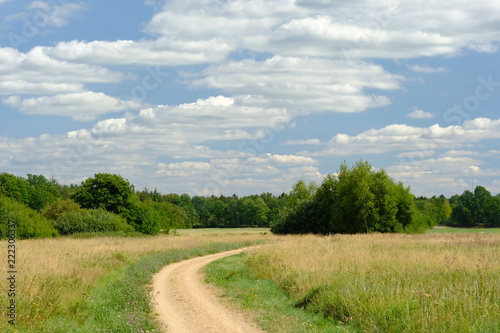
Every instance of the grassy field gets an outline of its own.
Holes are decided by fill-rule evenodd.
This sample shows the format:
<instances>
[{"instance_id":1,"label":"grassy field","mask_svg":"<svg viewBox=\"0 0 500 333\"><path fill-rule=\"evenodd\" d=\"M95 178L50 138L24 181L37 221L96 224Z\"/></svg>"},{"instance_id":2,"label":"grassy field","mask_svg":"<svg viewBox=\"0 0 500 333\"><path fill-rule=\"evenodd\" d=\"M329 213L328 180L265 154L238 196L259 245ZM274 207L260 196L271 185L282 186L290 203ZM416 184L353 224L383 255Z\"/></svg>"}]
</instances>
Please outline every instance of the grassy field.
<instances>
[{"instance_id":1,"label":"grassy field","mask_svg":"<svg viewBox=\"0 0 500 333\"><path fill-rule=\"evenodd\" d=\"M459 228L443 226L436 226L436 227L429 229L428 229L426 233L481 233L496 234L500 234L500 228Z\"/></svg>"},{"instance_id":2,"label":"grassy field","mask_svg":"<svg viewBox=\"0 0 500 333\"><path fill-rule=\"evenodd\" d=\"M257 316L257 320L270 332L493 332L500 332L500 235L478 232L473 233L441 233L418 235L393 234L339 235L326 237L310 236L296 236L280 237L281 241L264 246L249 255L224 259L209 268L209 279L226 288L226 294ZM295 315L300 308L308 315Z\"/></svg>"},{"instance_id":3,"label":"grassy field","mask_svg":"<svg viewBox=\"0 0 500 333\"><path fill-rule=\"evenodd\" d=\"M7 332L147 332L139 326L155 327L149 315L149 295L146 286L154 273L169 262L176 261L189 257L222 251L269 239L265 229L234 229L229 232L206 230L179 231L173 235L163 235L152 237L135 237L131 238L111 237L89 238L64 238L16 241L16 265L16 284L17 326L8 325L4 310L1 310L0 331ZM8 303L7 258L6 241L0 241L4 243L5 255L1 256L0 264L5 275L0 280L0 302L2 309L6 309Z\"/></svg>"}]
</instances>

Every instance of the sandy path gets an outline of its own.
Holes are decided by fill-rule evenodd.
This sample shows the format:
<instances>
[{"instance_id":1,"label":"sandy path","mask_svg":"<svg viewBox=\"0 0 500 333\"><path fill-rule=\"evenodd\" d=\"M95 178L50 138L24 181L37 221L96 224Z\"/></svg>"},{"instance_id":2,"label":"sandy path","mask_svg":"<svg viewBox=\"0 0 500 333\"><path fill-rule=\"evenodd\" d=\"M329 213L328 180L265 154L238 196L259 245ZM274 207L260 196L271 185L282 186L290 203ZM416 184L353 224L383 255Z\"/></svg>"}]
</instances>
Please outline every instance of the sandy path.
<instances>
[{"instance_id":1,"label":"sandy path","mask_svg":"<svg viewBox=\"0 0 500 333\"><path fill-rule=\"evenodd\" d=\"M233 333L240 332L244 333L263 332L255 326L246 322L240 314L225 307L204 282L200 269L214 260L228 256L240 253L245 249L239 249L191 259L165 266L162 270L153 277L153 286L155 298L155 305L154 312L159 315L158 319L165 324L165 332L174 333L191 333L202 332Z\"/></svg>"}]
</instances>

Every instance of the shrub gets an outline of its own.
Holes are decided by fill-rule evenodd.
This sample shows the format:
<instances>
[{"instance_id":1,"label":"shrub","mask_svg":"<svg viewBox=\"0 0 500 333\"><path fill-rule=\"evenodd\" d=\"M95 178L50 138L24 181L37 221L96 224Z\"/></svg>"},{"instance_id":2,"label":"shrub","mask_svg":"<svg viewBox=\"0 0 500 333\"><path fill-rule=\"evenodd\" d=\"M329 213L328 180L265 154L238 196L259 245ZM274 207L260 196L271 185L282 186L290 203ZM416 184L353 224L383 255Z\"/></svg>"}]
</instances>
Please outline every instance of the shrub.
<instances>
[{"instance_id":1,"label":"shrub","mask_svg":"<svg viewBox=\"0 0 500 333\"><path fill-rule=\"evenodd\" d=\"M139 202L134 202L129 209L122 214L126 219L130 225L132 225L136 232L137 231L146 234L154 235L159 233L161 228L158 222L160 218L159 217L159 213L153 208Z\"/></svg>"},{"instance_id":2,"label":"shrub","mask_svg":"<svg viewBox=\"0 0 500 333\"><path fill-rule=\"evenodd\" d=\"M21 239L38 238L53 237L58 235L57 231L52 227L50 221L48 220L37 212L14 200L0 195L0 238L7 237L8 223L9 219L15 221L17 224L16 232L17 232L16 238Z\"/></svg>"},{"instance_id":3,"label":"shrub","mask_svg":"<svg viewBox=\"0 0 500 333\"><path fill-rule=\"evenodd\" d=\"M54 222L54 226L61 235L66 235L81 232L97 232L118 231L129 232L133 231L133 227L127 224L124 218L100 208L99 209L95 209L79 211L68 211L61 214Z\"/></svg>"},{"instance_id":4,"label":"shrub","mask_svg":"<svg viewBox=\"0 0 500 333\"><path fill-rule=\"evenodd\" d=\"M42 215L46 218L50 220L57 220L63 213L71 211L82 212L84 211L77 202L71 199L60 199L53 202L47 206L42 210Z\"/></svg>"}]
</instances>

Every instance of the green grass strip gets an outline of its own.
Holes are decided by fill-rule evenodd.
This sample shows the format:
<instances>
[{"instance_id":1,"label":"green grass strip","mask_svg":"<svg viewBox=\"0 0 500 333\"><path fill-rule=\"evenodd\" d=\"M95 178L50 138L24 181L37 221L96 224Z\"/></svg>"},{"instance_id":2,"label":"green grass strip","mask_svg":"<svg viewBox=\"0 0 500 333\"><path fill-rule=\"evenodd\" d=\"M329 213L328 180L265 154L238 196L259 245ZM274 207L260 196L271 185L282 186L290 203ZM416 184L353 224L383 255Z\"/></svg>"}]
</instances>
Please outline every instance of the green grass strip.
<instances>
[{"instance_id":1,"label":"green grass strip","mask_svg":"<svg viewBox=\"0 0 500 333\"><path fill-rule=\"evenodd\" d=\"M455 227L441 226L437 226L428 230L424 233L432 234L436 233L438 234L459 233L479 233L496 234L500 234L500 228L465 228Z\"/></svg>"},{"instance_id":2,"label":"green grass strip","mask_svg":"<svg viewBox=\"0 0 500 333\"><path fill-rule=\"evenodd\" d=\"M101 332L117 333L134 332L160 332L157 322L151 314L151 286L152 276L162 269L165 265L194 257L216 253L252 245L252 242L233 242L231 243L212 243L207 246L186 249L170 250L144 257L131 264L108 273L90 293L86 302L81 306L79 315L75 317L57 317L49 320L39 332L64 333L70 332L74 333Z\"/></svg>"},{"instance_id":3,"label":"green grass strip","mask_svg":"<svg viewBox=\"0 0 500 333\"><path fill-rule=\"evenodd\" d=\"M259 325L267 332L299 333L306 332L310 333L321 332L341 333L356 332L353 328L311 312L300 309L292 298L275 283L271 281L254 279L244 263L244 253L220 259L206 266L207 281L224 289L224 297L226 297L238 307L248 310Z\"/></svg>"}]
</instances>

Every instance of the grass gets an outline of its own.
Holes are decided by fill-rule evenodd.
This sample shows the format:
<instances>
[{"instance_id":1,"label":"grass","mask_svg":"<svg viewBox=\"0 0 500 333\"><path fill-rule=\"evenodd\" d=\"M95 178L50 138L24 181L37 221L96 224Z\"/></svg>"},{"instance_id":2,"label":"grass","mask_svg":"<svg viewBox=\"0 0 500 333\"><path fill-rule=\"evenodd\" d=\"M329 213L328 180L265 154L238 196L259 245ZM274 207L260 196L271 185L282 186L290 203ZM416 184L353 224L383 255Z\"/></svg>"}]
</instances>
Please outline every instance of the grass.
<instances>
[{"instance_id":1,"label":"grass","mask_svg":"<svg viewBox=\"0 0 500 333\"><path fill-rule=\"evenodd\" d=\"M0 332L141 332L139 326L145 327L142 332L154 330L154 321L149 315L149 300L151 296L146 286L154 273L167 263L185 258L241 246L268 239L257 231L224 235L214 234L200 230L193 234L179 235L163 235L151 237L131 237L65 238L30 240L20 240L16 242L17 250L17 326L12 328L3 314L0 323ZM0 281L0 303L2 307L9 301L6 291L8 281L4 277ZM1 267L7 267L7 255L0 259Z\"/></svg>"},{"instance_id":2,"label":"grass","mask_svg":"<svg viewBox=\"0 0 500 333\"><path fill-rule=\"evenodd\" d=\"M442 226L437 226L435 227L427 230L426 233L481 233L496 234L500 234L500 228L461 228Z\"/></svg>"},{"instance_id":3,"label":"grass","mask_svg":"<svg viewBox=\"0 0 500 333\"><path fill-rule=\"evenodd\" d=\"M303 311L295 306L295 301L275 282L264 279L255 279L244 262L245 254L240 254L215 261L206 267L207 281L224 289L223 297L237 301L241 309L246 312L248 317L252 318L267 332L295 333L316 332L346 333L353 332L349 328L335 322L315 313Z\"/></svg>"},{"instance_id":4,"label":"grass","mask_svg":"<svg viewBox=\"0 0 500 333\"><path fill-rule=\"evenodd\" d=\"M293 236L281 237L282 241L261 247L245 257L241 257L214 265L209 272L212 280L223 286L230 286L231 290L225 289L227 294L257 315L259 321L265 326L267 322L284 318L283 322L293 322L298 332L314 332L313 328L301 330L300 323L313 327L319 332L324 322L313 319L292 319L296 313L291 308L319 316L332 323L334 328L322 331L344 330L350 332L500 332L500 238L498 234L479 233L463 234L429 234L419 235L387 234L316 236ZM274 297L283 301L276 301L271 319L266 319L267 310L265 303L272 302ZM282 292L272 296L270 289ZM269 332L281 332L275 328L269 328Z\"/></svg>"}]
</instances>

